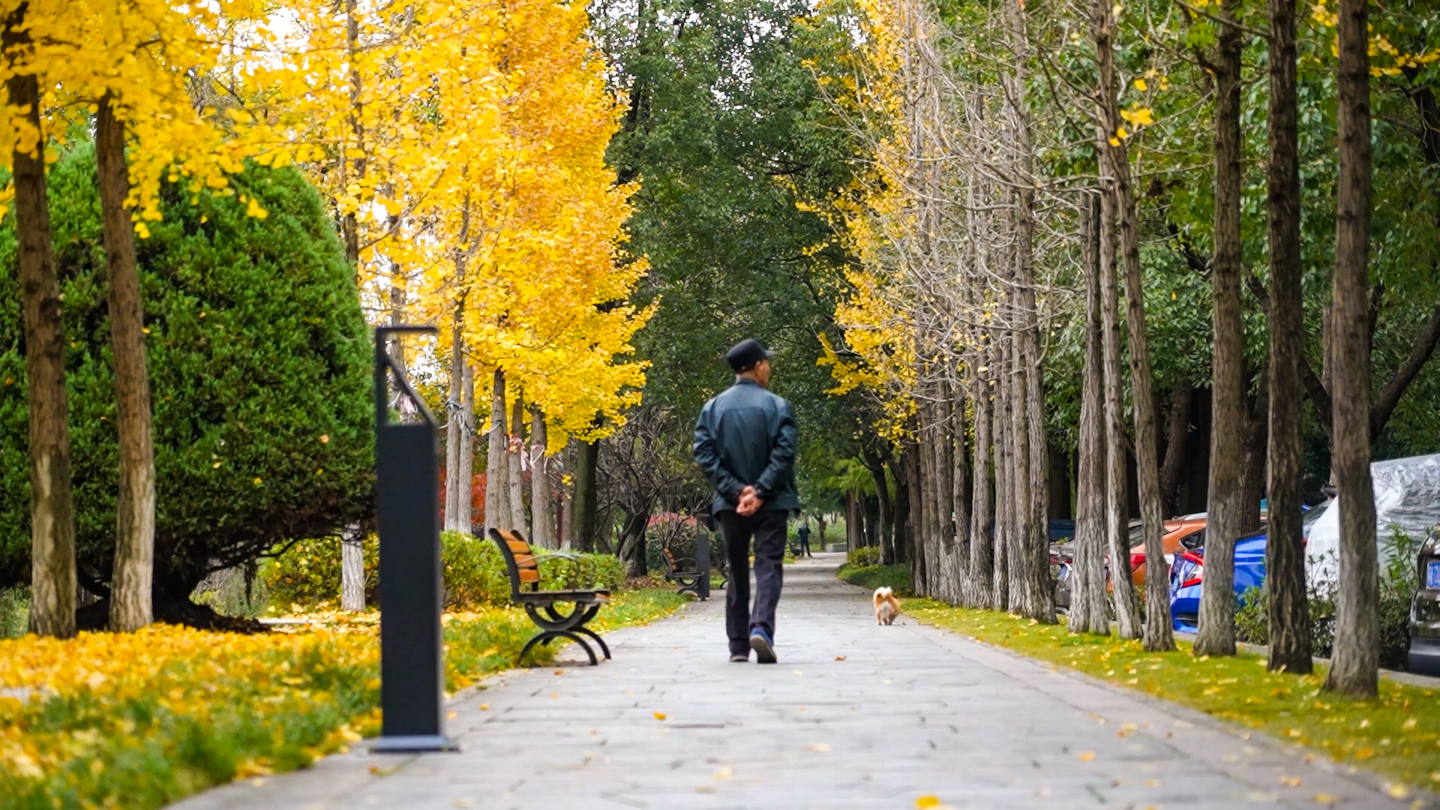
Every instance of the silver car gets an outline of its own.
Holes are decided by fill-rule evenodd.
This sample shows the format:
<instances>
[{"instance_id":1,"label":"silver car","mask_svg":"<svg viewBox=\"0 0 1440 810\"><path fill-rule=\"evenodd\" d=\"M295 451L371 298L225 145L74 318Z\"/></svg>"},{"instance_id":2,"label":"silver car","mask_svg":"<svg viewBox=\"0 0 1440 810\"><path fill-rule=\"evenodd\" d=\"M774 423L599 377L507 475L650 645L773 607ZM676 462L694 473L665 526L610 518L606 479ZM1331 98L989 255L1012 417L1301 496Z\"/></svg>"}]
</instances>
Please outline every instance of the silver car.
<instances>
[{"instance_id":1,"label":"silver car","mask_svg":"<svg viewBox=\"0 0 1440 810\"><path fill-rule=\"evenodd\" d=\"M1429 532L1417 555L1418 581L1419 586L1411 605L1409 631L1408 669L1412 672L1429 675L1440 675L1440 526Z\"/></svg>"}]
</instances>

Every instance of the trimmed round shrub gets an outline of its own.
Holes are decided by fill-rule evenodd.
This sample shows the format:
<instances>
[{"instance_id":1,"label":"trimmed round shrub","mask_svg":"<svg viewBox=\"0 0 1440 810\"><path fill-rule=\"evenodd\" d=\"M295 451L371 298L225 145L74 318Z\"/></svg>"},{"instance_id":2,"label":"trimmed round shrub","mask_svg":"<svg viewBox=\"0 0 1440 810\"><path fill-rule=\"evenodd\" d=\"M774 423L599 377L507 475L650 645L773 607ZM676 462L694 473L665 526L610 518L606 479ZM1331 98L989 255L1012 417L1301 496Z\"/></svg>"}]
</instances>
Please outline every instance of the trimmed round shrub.
<instances>
[{"instance_id":1,"label":"trimmed round shrub","mask_svg":"<svg viewBox=\"0 0 1440 810\"><path fill-rule=\"evenodd\" d=\"M232 179L231 193L201 193L192 199L183 182L164 186L163 222L149 223L150 238L136 240L144 305L157 473L156 609L183 604L207 572L247 562L287 538L324 536L368 519L373 508L372 348L354 277L319 195L297 171L252 166ZM65 155L50 173L49 187L56 258L64 304L77 555L81 585L104 596L113 564L118 462L106 273L93 149L84 145ZM29 485L25 357L13 212L0 228L0 551L0 588L29 581ZM267 212L264 218L246 215L252 200Z\"/></svg>"}]
</instances>

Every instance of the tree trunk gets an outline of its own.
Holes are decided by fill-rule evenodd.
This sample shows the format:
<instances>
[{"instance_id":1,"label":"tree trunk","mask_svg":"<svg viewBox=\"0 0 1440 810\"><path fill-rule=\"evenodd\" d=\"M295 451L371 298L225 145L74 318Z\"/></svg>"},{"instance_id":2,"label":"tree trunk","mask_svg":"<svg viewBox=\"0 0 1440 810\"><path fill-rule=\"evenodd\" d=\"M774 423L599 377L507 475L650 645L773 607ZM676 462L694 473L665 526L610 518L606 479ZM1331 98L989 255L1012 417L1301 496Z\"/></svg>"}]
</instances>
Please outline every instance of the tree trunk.
<instances>
[{"instance_id":1,"label":"tree trunk","mask_svg":"<svg viewBox=\"0 0 1440 810\"><path fill-rule=\"evenodd\" d=\"M1279 393L1301 390L1300 365L1304 347L1302 271L1300 233L1301 207L1298 142L1297 58L1295 0L1270 0L1269 80L1270 90L1267 198L1270 277L1268 318L1270 383ZM1280 395L1268 397L1268 469L1267 586L1269 593L1269 670L1308 674L1313 670L1311 627L1306 590L1305 551L1302 534L1303 434L1302 402L1299 396Z\"/></svg>"},{"instance_id":2,"label":"tree trunk","mask_svg":"<svg viewBox=\"0 0 1440 810\"><path fill-rule=\"evenodd\" d=\"M1053 442L1048 442L1047 483L1047 520L1073 520L1073 513L1071 503L1071 457L1067 451Z\"/></svg>"},{"instance_id":3,"label":"tree trunk","mask_svg":"<svg viewBox=\"0 0 1440 810\"><path fill-rule=\"evenodd\" d=\"M882 549L882 564L888 565L904 563L904 554L905 538L909 530L909 493L904 478L902 461L892 456L888 464L896 483L895 497L892 503L893 521L892 542ZM823 526L823 516L820 520Z\"/></svg>"},{"instance_id":4,"label":"tree trunk","mask_svg":"<svg viewBox=\"0 0 1440 810\"><path fill-rule=\"evenodd\" d=\"M25 143L22 138L14 151L12 175L25 338L31 496L30 506L32 575L31 580L30 630L42 636L69 638L76 633L75 598L77 592L65 360L66 348L58 283L55 271L42 142ZM24 124L38 137L41 130L39 82L34 72L14 72L5 82L11 110L23 110ZM4 21L3 50L9 60L30 49L30 35L24 27L27 4L21 3Z\"/></svg>"},{"instance_id":5,"label":"tree trunk","mask_svg":"<svg viewBox=\"0 0 1440 810\"><path fill-rule=\"evenodd\" d=\"M922 497L923 484L920 469L920 448L917 441L906 446L903 462L905 467L909 505L908 523L909 530L906 536L905 553L905 560L914 572L924 529L924 523Z\"/></svg>"},{"instance_id":6,"label":"tree trunk","mask_svg":"<svg viewBox=\"0 0 1440 810\"><path fill-rule=\"evenodd\" d=\"M144 318L134 241L134 226L125 204L129 189L123 122L118 117L114 99L108 93L101 99L96 120L96 156L107 266L117 413L119 472L116 542L110 606L110 629L119 632L132 632L153 623L152 591L155 521L155 472L151 425L151 409L143 326Z\"/></svg>"},{"instance_id":7,"label":"tree trunk","mask_svg":"<svg viewBox=\"0 0 1440 810\"><path fill-rule=\"evenodd\" d=\"M1260 503L1264 496L1266 465L1268 421L1268 384L1262 371L1258 381L1258 390L1248 410L1245 421L1244 446L1241 470L1237 537L1242 537L1257 531L1262 527Z\"/></svg>"},{"instance_id":8,"label":"tree trunk","mask_svg":"<svg viewBox=\"0 0 1440 810\"><path fill-rule=\"evenodd\" d=\"M463 417L463 391L466 373L461 326L461 309L457 306L452 321L452 342L449 374L450 382L447 404L444 527L446 531L470 531L462 525L459 518L459 504L465 485L460 476L461 442L467 426Z\"/></svg>"},{"instance_id":9,"label":"tree trunk","mask_svg":"<svg viewBox=\"0 0 1440 810\"><path fill-rule=\"evenodd\" d=\"M936 514L935 554L928 555L931 591L933 596L947 602L952 601L951 593L954 583L951 577L954 551L953 516L953 466L951 458L953 449L944 384L942 380L937 386L937 400L932 410L937 421L932 445L934 476L933 499L932 503Z\"/></svg>"},{"instance_id":10,"label":"tree trunk","mask_svg":"<svg viewBox=\"0 0 1440 810\"><path fill-rule=\"evenodd\" d=\"M1070 632L1108 635L1110 625L1106 606L1104 564L1107 513L1106 476L1109 455L1105 441L1104 372L1104 337L1101 309L1100 224L1101 216L1099 195L1087 195L1082 211L1083 257L1086 273L1086 352L1078 455L1080 464L1077 497L1075 548L1071 577Z\"/></svg>"},{"instance_id":11,"label":"tree trunk","mask_svg":"<svg viewBox=\"0 0 1440 810\"><path fill-rule=\"evenodd\" d=\"M573 549L575 545L576 523L574 519L574 505L573 490L574 462L577 443L574 439L570 439L561 455L562 460L560 474L561 483L559 508L560 516L560 544L562 549Z\"/></svg>"},{"instance_id":12,"label":"tree trunk","mask_svg":"<svg viewBox=\"0 0 1440 810\"><path fill-rule=\"evenodd\" d=\"M1185 447L1189 432L1194 390L1190 380L1183 380L1176 384L1172 392L1168 428L1167 447L1160 475L1162 515L1175 516L1179 514L1178 501L1180 480L1185 470Z\"/></svg>"},{"instance_id":13,"label":"tree trunk","mask_svg":"<svg viewBox=\"0 0 1440 810\"><path fill-rule=\"evenodd\" d=\"M971 557L967 582L970 590L965 596L965 603L972 607L987 609L999 606L993 598L995 555L993 536L994 507L991 498L991 448L993 433L993 403L991 399L989 381L977 368L972 385L974 440L972 451L972 468L973 474L971 520ZM987 367L994 361L987 349L980 349L978 367Z\"/></svg>"},{"instance_id":14,"label":"tree trunk","mask_svg":"<svg viewBox=\"0 0 1440 810\"><path fill-rule=\"evenodd\" d=\"M1240 218L1241 190L1241 33L1233 24L1219 24L1217 56L1213 68L1216 84L1214 155L1214 254L1211 273L1213 304L1212 421L1205 554L1205 581L1199 609L1199 630L1193 649L1195 656L1235 654L1234 604L1234 544L1240 528L1244 425L1243 325L1240 296L1241 250ZM1234 20L1234 0L1221 0L1220 13L1225 20Z\"/></svg>"},{"instance_id":15,"label":"tree trunk","mask_svg":"<svg viewBox=\"0 0 1440 810\"><path fill-rule=\"evenodd\" d=\"M532 479L532 536L536 544L543 548L559 548L554 520L547 459L547 427L542 413L538 405L532 405L531 457Z\"/></svg>"},{"instance_id":16,"label":"tree trunk","mask_svg":"<svg viewBox=\"0 0 1440 810\"><path fill-rule=\"evenodd\" d=\"M1013 455L1010 441L1011 417L1005 381L1008 371L1005 364L1006 352L1002 341L997 335L992 348L992 369L998 369L997 379L992 389L994 395L993 408L994 503L993 532L992 602L995 610L1009 610L1010 603L1011 560L1009 556L1009 530L1011 517L1010 502L1011 474L1010 461Z\"/></svg>"},{"instance_id":17,"label":"tree trunk","mask_svg":"<svg viewBox=\"0 0 1440 810\"><path fill-rule=\"evenodd\" d=\"M1158 435L1153 392L1153 379L1148 352L1139 241L1139 220L1123 144L1120 148L1112 150L1119 203L1119 221L1125 270L1124 276L1127 311L1127 329L1134 417L1134 438L1141 516L1144 527L1147 581L1161 586L1146 589L1144 647L1148 652L1175 650L1172 624L1169 614L1168 569L1163 550L1163 520L1161 512L1157 451Z\"/></svg>"},{"instance_id":18,"label":"tree trunk","mask_svg":"<svg viewBox=\"0 0 1440 810\"><path fill-rule=\"evenodd\" d=\"M528 537L530 533L524 502L523 471L523 457L525 452L523 390L517 387L509 427L513 432L507 444L507 452L509 503L511 525Z\"/></svg>"},{"instance_id":19,"label":"tree trunk","mask_svg":"<svg viewBox=\"0 0 1440 810\"><path fill-rule=\"evenodd\" d=\"M1123 386L1120 369L1121 339L1118 311L1118 284L1116 260L1116 210L1119 205L1111 175L1111 187L1102 195L1100 226L1100 292L1101 296L1103 395L1105 433L1102 440L1108 452L1105 473L1105 536L1119 637L1123 639L1140 638L1141 628L1129 563L1128 500L1125 445L1127 437L1124 423ZM1113 77L1113 57L1107 35L1103 48L1097 43L1101 65L1109 64ZM1111 10L1106 6L1096 12L1108 18ZM1105 161L1106 171L1113 173L1114 168L1110 161ZM1113 80L1101 86L1113 87Z\"/></svg>"},{"instance_id":20,"label":"tree trunk","mask_svg":"<svg viewBox=\"0 0 1440 810\"><path fill-rule=\"evenodd\" d=\"M572 547L581 552L592 552L599 532L597 474L599 446L597 442L579 442L576 447L574 476L573 517L576 526L575 541Z\"/></svg>"},{"instance_id":21,"label":"tree trunk","mask_svg":"<svg viewBox=\"0 0 1440 810\"><path fill-rule=\"evenodd\" d=\"M953 401L954 409L950 423L953 441L951 450L952 506L954 517L952 523L953 543L948 563L951 568L951 591L948 600L953 604L964 604L969 592L971 541L969 461L964 418L963 384L956 381L953 391Z\"/></svg>"},{"instance_id":22,"label":"tree trunk","mask_svg":"<svg viewBox=\"0 0 1440 810\"><path fill-rule=\"evenodd\" d=\"M1332 464L1339 492L1340 526L1339 582L1333 662L1324 688L1363 699L1378 695L1379 626L1378 573L1374 498L1370 470L1369 401L1371 394L1368 295L1368 234L1371 206L1371 146L1367 0L1338 0L1338 105L1339 171L1334 282L1332 300L1334 327L1332 362L1333 449Z\"/></svg>"},{"instance_id":23,"label":"tree trunk","mask_svg":"<svg viewBox=\"0 0 1440 810\"><path fill-rule=\"evenodd\" d=\"M458 530L468 535L474 533L473 497L475 417L475 386L474 369L466 363L462 371L462 392L460 417L461 421L457 473L458 498L456 511Z\"/></svg>"},{"instance_id":24,"label":"tree trunk","mask_svg":"<svg viewBox=\"0 0 1440 810\"><path fill-rule=\"evenodd\" d=\"M627 578L642 577L647 575L646 533L648 528L650 514L648 504L645 509L638 510L626 520L618 546L618 556L625 564Z\"/></svg>"},{"instance_id":25,"label":"tree trunk","mask_svg":"<svg viewBox=\"0 0 1440 810\"><path fill-rule=\"evenodd\" d=\"M869 446L863 446L862 451L862 458L874 481L877 490L878 512L878 543L881 549L881 562L887 565L889 560L893 560L893 532L894 522L892 506L885 470L884 461Z\"/></svg>"},{"instance_id":26,"label":"tree trunk","mask_svg":"<svg viewBox=\"0 0 1440 810\"><path fill-rule=\"evenodd\" d=\"M497 368L493 374L493 380L487 454L487 480L484 518L486 527L506 530L514 528L510 523L509 494L509 470L507 456L508 440L505 409L506 387L504 372Z\"/></svg>"},{"instance_id":27,"label":"tree trunk","mask_svg":"<svg viewBox=\"0 0 1440 810\"><path fill-rule=\"evenodd\" d=\"M854 551L862 545L860 538L860 517L856 493L852 491L846 491L846 537L847 551Z\"/></svg>"},{"instance_id":28,"label":"tree trunk","mask_svg":"<svg viewBox=\"0 0 1440 810\"><path fill-rule=\"evenodd\" d=\"M340 600L342 611L353 612L364 612L366 605L362 534L360 527L356 525L343 531L341 537L341 559L342 571L349 569L358 570L360 575L342 576Z\"/></svg>"}]
</instances>

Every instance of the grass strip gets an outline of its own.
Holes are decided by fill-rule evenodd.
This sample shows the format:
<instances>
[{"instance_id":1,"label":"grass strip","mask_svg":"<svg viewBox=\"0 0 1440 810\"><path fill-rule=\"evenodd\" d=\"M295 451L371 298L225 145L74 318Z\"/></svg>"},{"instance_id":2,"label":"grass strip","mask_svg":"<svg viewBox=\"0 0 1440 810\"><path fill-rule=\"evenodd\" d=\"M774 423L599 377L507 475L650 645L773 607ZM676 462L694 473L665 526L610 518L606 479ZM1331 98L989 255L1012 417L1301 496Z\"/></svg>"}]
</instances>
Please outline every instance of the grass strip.
<instances>
[{"instance_id":1,"label":"grass strip","mask_svg":"<svg viewBox=\"0 0 1440 810\"><path fill-rule=\"evenodd\" d=\"M1435 690L1381 678L1379 699L1358 701L1321 692L1325 668L1305 676L1267 672L1265 658L1245 651L1234 657L1193 656L1190 643L1182 640L1176 653L1148 653L1138 641L1069 633L1064 624L1046 625L1005 613L953 607L928 600L906 600L905 612L921 621L1046 662L1163 698L1327 755L1333 759L1431 789L1440 782L1440 701L1435 700ZM1400 784L1390 786L1391 795L1402 799L1408 791Z\"/></svg>"},{"instance_id":2,"label":"grass strip","mask_svg":"<svg viewBox=\"0 0 1440 810\"><path fill-rule=\"evenodd\" d=\"M159 625L131 634L87 634L65 641L32 637L0 642L0 807L15 808L158 807L204 789L240 778L258 779L305 765L380 731L378 617L374 613L356 616L328 614L313 617L319 624L285 632L246 636ZM444 616L446 687L452 693L489 674L513 666L517 653L536 630L521 609L488 608ZM687 600L669 591L649 589L622 593L591 624L601 632L632 624L643 624L670 613ZM554 649L543 651L536 663L547 662Z\"/></svg>"},{"instance_id":3,"label":"grass strip","mask_svg":"<svg viewBox=\"0 0 1440 810\"><path fill-rule=\"evenodd\" d=\"M913 592L911 574L907 566L899 565L878 565L856 566L845 562L837 572L837 576L845 582L873 590L883 586L890 587L898 596L910 596Z\"/></svg>"}]
</instances>

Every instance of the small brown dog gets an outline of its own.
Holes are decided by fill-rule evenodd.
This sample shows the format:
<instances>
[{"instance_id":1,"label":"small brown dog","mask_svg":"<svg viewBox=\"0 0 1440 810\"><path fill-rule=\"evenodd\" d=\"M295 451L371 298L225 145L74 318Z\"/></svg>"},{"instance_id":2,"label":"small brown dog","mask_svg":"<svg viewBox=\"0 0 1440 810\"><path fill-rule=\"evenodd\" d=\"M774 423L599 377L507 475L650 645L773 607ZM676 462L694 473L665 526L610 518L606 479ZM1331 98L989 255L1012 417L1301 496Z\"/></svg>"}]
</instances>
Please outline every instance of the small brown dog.
<instances>
[{"instance_id":1,"label":"small brown dog","mask_svg":"<svg viewBox=\"0 0 1440 810\"><path fill-rule=\"evenodd\" d=\"M878 624L891 625L901 612L901 602L894 596L891 587L879 587L874 593L873 597L874 611Z\"/></svg>"}]
</instances>

